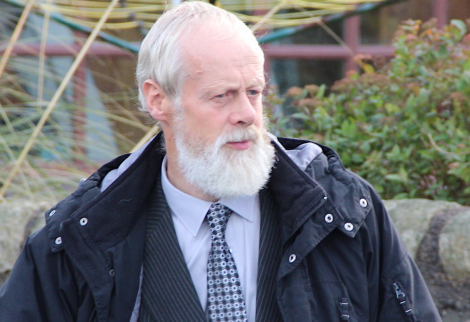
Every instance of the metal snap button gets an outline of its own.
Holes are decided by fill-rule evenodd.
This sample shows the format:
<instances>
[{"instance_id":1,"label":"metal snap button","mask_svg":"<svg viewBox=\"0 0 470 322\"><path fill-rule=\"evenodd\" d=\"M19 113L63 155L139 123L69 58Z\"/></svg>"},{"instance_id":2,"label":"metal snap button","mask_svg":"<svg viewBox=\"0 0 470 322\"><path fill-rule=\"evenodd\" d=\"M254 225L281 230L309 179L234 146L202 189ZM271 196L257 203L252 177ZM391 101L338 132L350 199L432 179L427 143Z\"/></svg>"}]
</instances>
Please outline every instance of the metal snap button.
<instances>
[{"instance_id":1,"label":"metal snap button","mask_svg":"<svg viewBox=\"0 0 470 322\"><path fill-rule=\"evenodd\" d=\"M360 198L360 206L364 208L367 207L368 203L366 199L362 198L361 200Z\"/></svg>"},{"instance_id":2,"label":"metal snap button","mask_svg":"<svg viewBox=\"0 0 470 322\"><path fill-rule=\"evenodd\" d=\"M85 218L81 218L79 222L81 226L85 226L88 222L88 219L84 217Z\"/></svg>"},{"instance_id":3,"label":"metal snap button","mask_svg":"<svg viewBox=\"0 0 470 322\"><path fill-rule=\"evenodd\" d=\"M352 223L346 223L344 226L345 230L350 231L351 231L355 228L354 227Z\"/></svg>"},{"instance_id":4,"label":"metal snap button","mask_svg":"<svg viewBox=\"0 0 470 322\"><path fill-rule=\"evenodd\" d=\"M62 244L62 238L61 237L57 237L55 240L55 244L59 245Z\"/></svg>"},{"instance_id":5,"label":"metal snap button","mask_svg":"<svg viewBox=\"0 0 470 322\"><path fill-rule=\"evenodd\" d=\"M56 210L52 210L49 215L49 217L53 216L56 212Z\"/></svg>"},{"instance_id":6,"label":"metal snap button","mask_svg":"<svg viewBox=\"0 0 470 322\"><path fill-rule=\"evenodd\" d=\"M86 180L86 178L81 178L78 184L78 187L81 187L82 185Z\"/></svg>"},{"instance_id":7,"label":"metal snap button","mask_svg":"<svg viewBox=\"0 0 470 322\"><path fill-rule=\"evenodd\" d=\"M295 254L291 254L289 257L289 262L292 263L296 260L296 255Z\"/></svg>"},{"instance_id":8,"label":"metal snap button","mask_svg":"<svg viewBox=\"0 0 470 322\"><path fill-rule=\"evenodd\" d=\"M333 215L331 214L326 214L324 220L325 218L325 222L330 223L334 222L333 221Z\"/></svg>"},{"instance_id":9,"label":"metal snap button","mask_svg":"<svg viewBox=\"0 0 470 322\"><path fill-rule=\"evenodd\" d=\"M115 274L114 270L112 268L109 272L110 277L111 276L114 276Z\"/></svg>"}]
</instances>

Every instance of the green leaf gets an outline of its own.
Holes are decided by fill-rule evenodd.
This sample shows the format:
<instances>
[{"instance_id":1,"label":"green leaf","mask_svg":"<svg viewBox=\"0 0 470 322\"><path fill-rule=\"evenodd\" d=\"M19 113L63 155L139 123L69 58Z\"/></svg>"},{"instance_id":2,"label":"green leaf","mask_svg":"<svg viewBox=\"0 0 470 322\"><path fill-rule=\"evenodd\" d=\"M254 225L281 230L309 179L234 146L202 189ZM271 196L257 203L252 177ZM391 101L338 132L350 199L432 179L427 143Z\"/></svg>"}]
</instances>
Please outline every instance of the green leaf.
<instances>
[{"instance_id":1,"label":"green leaf","mask_svg":"<svg viewBox=\"0 0 470 322\"><path fill-rule=\"evenodd\" d=\"M470 55L469 57L465 62L463 65L463 69L468 71L469 69L470 71Z\"/></svg>"},{"instance_id":2,"label":"green leaf","mask_svg":"<svg viewBox=\"0 0 470 322\"><path fill-rule=\"evenodd\" d=\"M365 63L364 64L363 62L362 67L365 73L369 74L373 74L375 71L374 67L372 65Z\"/></svg>"},{"instance_id":3,"label":"green leaf","mask_svg":"<svg viewBox=\"0 0 470 322\"><path fill-rule=\"evenodd\" d=\"M398 174L389 174L385 176L386 179L391 181L400 182L401 184L402 180L402 179L400 175Z\"/></svg>"},{"instance_id":4,"label":"green leaf","mask_svg":"<svg viewBox=\"0 0 470 322\"><path fill-rule=\"evenodd\" d=\"M356 124L347 120L344 120L341 125L341 133L346 136L344 137L350 138L354 137L356 133L357 128Z\"/></svg>"},{"instance_id":5,"label":"green leaf","mask_svg":"<svg viewBox=\"0 0 470 322\"><path fill-rule=\"evenodd\" d=\"M295 113L291 115L291 117L299 120L304 120L308 121L310 120L309 116L303 113L298 112L300 113Z\"/></svg>"},{"instance_id":6,"label":"green leaf","mask_svg":"<svg viewBox=\"0 0 470 322\"><path fill-rule=\"evenodd\" d=\"M316 98L320 99L323 98L326 90L326 86L327 85L323 84L318 88L318 90L316 94Z\"/></svg>"},{"instance_id":7,"label":"green leaf","mask_svg":"<svg viewBox=\"0 0 470 322\"><path fill-rule=\"evenodd\" d=\"M450 23L454 26L457 27L460 32L460 36L462 37L466 34L467 30L466 23L461 20L456 19L452 19Z\"/></svg>"},{"instance_id":8,"label":"green leaf","mask_svg":"<svg viewBox=\"0 0 470 322\"><path fill-rule=\"evenodd\" d=\"M464 194L469 195L470 195L470 187L466 187L468 188L464 189Z\"/></svg>"},{"instance_id":9,"label":"green leaf","mask_svg":"<svg viewBox=\"0 0 470 322\"><path fill-rule=\"evenodd\" d=\"M388 114L400 113L400 109L396 104L390 103L386 103L385 106L385 108Z\"/></svg>"},{"instance_id":10,"label":"green leaf","mask_svg":"<svg viewBox=\"0 0 470 322\"><path fill-rule=\"evenodd\" d=\"M402 182L406 184L408 184L408 174L404 168L402 167L400 167L398 175L400 176Z\"/></svg>"},{"instance_id":11,"label":"green leaf","mask_svg":"<svg viewBox=\"0 0 470 322\"><path fill-rule=\"evenodd\" d=\"M362 146L362 150L366 153L369 153L371 148L370 146L370 142L368 141L364 141L366 142L363 142Z\"/></svg>"},{"instance_id":12,"label":"green leaf","mask_svg":"<svg viewBox=\"0 0 470 322\"><path fill-rule=\"evenodd\" d=\"M466 183L469 184L470 182L470 163L464 163L466 164L461 164L461 165L455 168L449 170L448 173L456 176L461 179Z\"/></svg>"},{"instance_id":13,"label":"green leaf","mask_svg":"<svg viewBox=\"0 0 470 322\"><path fill-rule=\"evenodd\" d=\"M353 154L351 161L355 163L362 164L364 161L364 157L359 154Z\"/></svg>"}]
</instances>

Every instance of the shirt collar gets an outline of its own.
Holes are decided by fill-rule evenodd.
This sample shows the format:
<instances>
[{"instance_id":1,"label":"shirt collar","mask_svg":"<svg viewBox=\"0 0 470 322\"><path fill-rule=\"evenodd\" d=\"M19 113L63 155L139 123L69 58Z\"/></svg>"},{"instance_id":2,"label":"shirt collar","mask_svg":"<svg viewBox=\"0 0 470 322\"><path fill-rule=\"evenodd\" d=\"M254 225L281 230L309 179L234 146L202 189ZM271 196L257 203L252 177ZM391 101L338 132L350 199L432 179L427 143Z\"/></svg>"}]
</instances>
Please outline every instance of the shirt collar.
<instances>
[{"instance_id":1,"label":"shirt collar","mask_svg":"<svg viewBox=\"0 0 470 322\"><path fill-rule=\"evenodd\" d=\"M182 223L194 238L196 236L212 203L208 201L202 200L185 193L174 187L168 179L166 172L167 159L165 155L162 165L161 173L162 189L168 204L172 212ZM221 198L218 202L228 207L237 214L250 222L253 222L256 208L259 205L258 194L255 195L232 198Z\"/></svg>"}]
</instances>

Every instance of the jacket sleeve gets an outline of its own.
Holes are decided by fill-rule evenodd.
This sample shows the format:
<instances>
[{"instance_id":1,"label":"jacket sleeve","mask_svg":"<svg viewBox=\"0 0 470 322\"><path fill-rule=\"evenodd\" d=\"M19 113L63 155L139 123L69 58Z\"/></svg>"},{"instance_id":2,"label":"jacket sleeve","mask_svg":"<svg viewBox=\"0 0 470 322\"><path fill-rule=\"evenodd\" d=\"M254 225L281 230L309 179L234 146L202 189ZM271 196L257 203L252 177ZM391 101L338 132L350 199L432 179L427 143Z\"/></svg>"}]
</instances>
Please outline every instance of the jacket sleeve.
<instances>
[{"instance_id":1,"label":"jacket sleeve","mask_svg":"<svg viewBox=\"0 0 470 322\"><path fill-rule=\"evenodd\" d=\"M0 289L0 322L16 321L20 322L25 321L46 321L42 295L40 291L41 287L34 257L30 250L29 237L22 252L16 262L10 276Z\"/></svg>"},{"instance_id":2,"label":"jacket sleeve","mask_svg":"<svg viewBox=\"0 0 470 322\"><path fill-rule=\"evenodd\" d=\"M381 322L395 321L430 322L441 322L440 316L425 282L418 268L408 252L376 192L372 190L371 194L374 206L366 220L368 228L375 227L370 230L378 230L374 233L375 245L375 259L370 261L369 268L370 280L377 277L378 283L378 299L377 308L378 316L377 320Z\"/></svg>"},{"instance_id":3,"label":"jacket sleeve","mask_svg":"<svg viewBox=\"0 0 470 322\"><path fill-rule=\"evenodd\" d=\"M22 252L16 262L9 278L0 289L0 322L48 322L77 321L77 311L84 299L80 299L80 288L69 262L63 253L54 253L50 250L45 229L43 229L31 235L26 242Z\"/></svg>"}]
</instances>

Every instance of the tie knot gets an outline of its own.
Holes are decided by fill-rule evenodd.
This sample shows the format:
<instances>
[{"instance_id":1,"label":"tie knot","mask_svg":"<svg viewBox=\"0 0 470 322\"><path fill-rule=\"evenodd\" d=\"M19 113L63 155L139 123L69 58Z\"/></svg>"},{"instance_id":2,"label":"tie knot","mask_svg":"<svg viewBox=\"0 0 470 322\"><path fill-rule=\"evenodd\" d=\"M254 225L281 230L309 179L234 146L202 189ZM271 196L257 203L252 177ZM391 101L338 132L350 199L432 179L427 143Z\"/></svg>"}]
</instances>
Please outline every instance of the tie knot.
<instances>
[{"instance_id":1,"label":"tie knot","mask_svg":"<svg viewBox=\"0 0 470 322\"><path fill-rule=\"evenodd\" d=\"M220 238L224 235L227 223L229 219L232 212L229 208L223 205L218 203L213 203L210 207L206 216L208 222L211 230L212 235Z\"/></svg>"}]
</instances>

